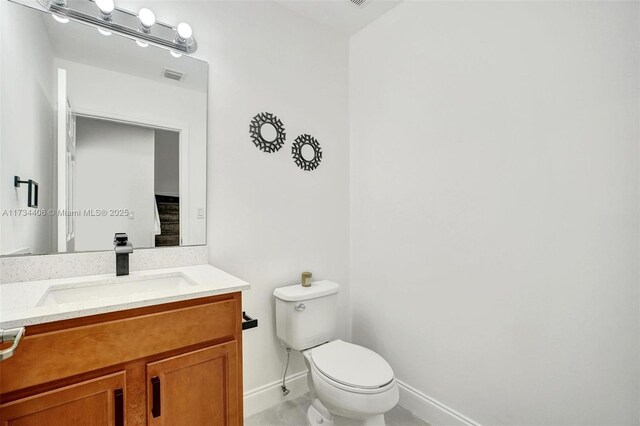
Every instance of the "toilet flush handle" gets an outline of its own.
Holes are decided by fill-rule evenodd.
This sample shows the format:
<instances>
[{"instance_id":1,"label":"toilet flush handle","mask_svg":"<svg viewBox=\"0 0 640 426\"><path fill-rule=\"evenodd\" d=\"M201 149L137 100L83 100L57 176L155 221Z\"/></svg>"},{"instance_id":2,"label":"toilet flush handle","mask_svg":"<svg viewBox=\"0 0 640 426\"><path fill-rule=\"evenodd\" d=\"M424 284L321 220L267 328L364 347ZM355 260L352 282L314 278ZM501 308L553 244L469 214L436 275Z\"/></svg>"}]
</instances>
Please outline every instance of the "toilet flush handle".
<instances>
[{"instance_id":1,"label":"toilet flush handle","mask_svg":"<svg viewBox=\"0 0 640 426\"><path fill-rule=\"evenodd\" d=\"M303 303L301 303L299 304L294 308L298 311L303 311L307 308L306 307Z\"/></svg>"}]
</instances>

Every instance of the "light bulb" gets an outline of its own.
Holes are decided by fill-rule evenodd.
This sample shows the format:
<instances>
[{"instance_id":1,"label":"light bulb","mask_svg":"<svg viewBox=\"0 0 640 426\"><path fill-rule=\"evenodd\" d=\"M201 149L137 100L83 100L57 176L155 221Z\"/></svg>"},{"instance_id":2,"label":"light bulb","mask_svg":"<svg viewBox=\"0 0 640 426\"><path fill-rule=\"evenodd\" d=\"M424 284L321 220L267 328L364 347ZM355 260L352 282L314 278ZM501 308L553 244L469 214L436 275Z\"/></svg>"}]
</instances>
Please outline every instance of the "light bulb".
<instances>
[{"instance_id":1,"label":"light bulb","mask_svg":"<svg viewBox=\"0 0 640 426\"><path fill-rule=\"evenodd\" d=\"M179 37L181 41L185 42L189 40L192 36L192 29L190 25L186 23L183 22L178 24L177 29L178 37Z\"/></svg>"},{"instance_id":2,"label":"light bulb","mask_svg":"<svg viewBox=\"0 0 640 426\"><path fill-rule=\"evenodd\" d=\"M69 22L69 19L56 14L52 14L52 16L57 22L65 24Z\"/></svg>"},{"instance_id":3,"label":"light bulb","mask_svg":"<svg viewBox=\"0 0 640 426\"><path fill-rule=\"evenodd\" d=\"M174 51L170 51L170 53L173 57L178 58L179 58L183 55L181 53Z\"/></svg>"},{"instance_id":4,"label":"light bulb","mask_svg":"<svg viewBox=\"0 0 640 426\"><path fill-rule=\"evenodd\" d=\"M114 2L113 0L95 0L95 2L102 14L106 15L104 16L109 16L113 12L115 7Z\"/></svg>"},{"instance_id":5,"label":"light bulb","mask_svg":"<svg viewBox=\"0 0 640 426\"><path fill-rule=\"evenodd\" d=\"M143 8L139 10L138 17L140 21L140 22L145 29L149 29L155 24L156 20L154 13L149 9L145 8Z\"/></svg>"},{"instance_id":6,"label":"light bulb","mask_svg":"<svg viewBox=\"0 0 640 426\"><path fill-rule=\"evenodd\" d=\"M98 32L103 35L105 36L109 36L113 33L102 28L98 28Z\"/></svg>"},{"instance_id":7,"label":"light bulb","mask_svg":"<svg viewBox=\"0 0 640 426\"><path fill-rule=\"evenodd\" d=\"M150 44L137 40L136 39L136 44L141 47L144 48L148 47L149 45Z\"/></svg>"}]
</instances>

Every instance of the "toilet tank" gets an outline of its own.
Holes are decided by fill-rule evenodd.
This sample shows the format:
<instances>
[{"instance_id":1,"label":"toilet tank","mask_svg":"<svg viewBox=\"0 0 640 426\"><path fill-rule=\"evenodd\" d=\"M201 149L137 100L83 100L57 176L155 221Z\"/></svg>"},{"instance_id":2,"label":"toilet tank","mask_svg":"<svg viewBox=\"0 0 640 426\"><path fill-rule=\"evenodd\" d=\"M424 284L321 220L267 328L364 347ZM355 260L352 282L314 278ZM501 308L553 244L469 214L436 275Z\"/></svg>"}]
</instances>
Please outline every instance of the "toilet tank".
<instances>
[{"instance_id":1,"label":"toilet tank","mask_svg":"<svg viewBox=\"0 0 640 426\"><path fill-rule=\"evenodd\" d=\"M299 284L275 289L274 294L276 301L276 326L277 336L286 347L296 350L304 350L334 339L337 327L339 284L329 281L313 282L310 287L304 287Z\"/></svg>"}]
</instances>

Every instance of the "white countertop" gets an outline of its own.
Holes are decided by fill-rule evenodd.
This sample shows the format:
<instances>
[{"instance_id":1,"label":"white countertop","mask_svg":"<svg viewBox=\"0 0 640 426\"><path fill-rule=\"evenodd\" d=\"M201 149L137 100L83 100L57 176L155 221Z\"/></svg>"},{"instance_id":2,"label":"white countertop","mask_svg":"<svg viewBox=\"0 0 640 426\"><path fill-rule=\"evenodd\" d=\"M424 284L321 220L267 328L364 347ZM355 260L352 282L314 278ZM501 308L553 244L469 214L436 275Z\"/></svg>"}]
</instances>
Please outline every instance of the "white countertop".
<instances>
[{"instance_id":1,"label":"white countertop","mask_svg":"<svg viewBox=\"0 0 640 426\"><path fill-rule=\"evenodd\" d=\"M126 276L117 277L113 274L96 275L14 283L0 284L0 328L5 329L38 324L135 308L241 291L250 289L250 284L208 264L132 272ZM38 306L44 298L50 287L68 289L89 286L93 283L99 283L99 286L122 283L139 279L149 280L151 286L152 279L174 276L180 273L194 284L172 289L162 289L135 294L116 295L100 298L89 298L80 302L75 302Z\"/></svg>"}]
</instances>

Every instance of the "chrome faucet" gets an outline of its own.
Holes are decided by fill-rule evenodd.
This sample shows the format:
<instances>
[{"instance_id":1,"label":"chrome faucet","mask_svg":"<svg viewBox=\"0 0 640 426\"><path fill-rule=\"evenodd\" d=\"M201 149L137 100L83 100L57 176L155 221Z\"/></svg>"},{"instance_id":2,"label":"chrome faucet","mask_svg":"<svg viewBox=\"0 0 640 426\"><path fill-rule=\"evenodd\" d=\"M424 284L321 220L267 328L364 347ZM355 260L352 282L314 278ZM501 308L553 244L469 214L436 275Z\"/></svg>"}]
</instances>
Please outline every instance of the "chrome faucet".
<instances>
[{"instance_id":1,"label":"chrome faucet","mask_svg":"<svg viewBox=\"0 0 640 426\"><path fill-rule=\"evenodd\" d=\"M132 243L128 241L128 237L126 233L116 233L114 237L114 248L116 256L116 276L129 275L129 254L133 253L133 248Z\"/></svg>"}]
</instances>

